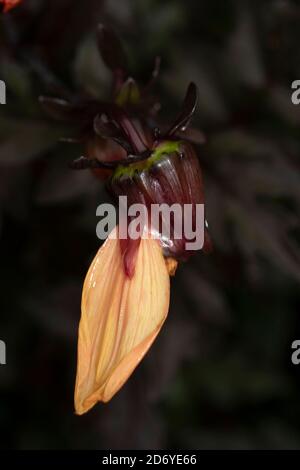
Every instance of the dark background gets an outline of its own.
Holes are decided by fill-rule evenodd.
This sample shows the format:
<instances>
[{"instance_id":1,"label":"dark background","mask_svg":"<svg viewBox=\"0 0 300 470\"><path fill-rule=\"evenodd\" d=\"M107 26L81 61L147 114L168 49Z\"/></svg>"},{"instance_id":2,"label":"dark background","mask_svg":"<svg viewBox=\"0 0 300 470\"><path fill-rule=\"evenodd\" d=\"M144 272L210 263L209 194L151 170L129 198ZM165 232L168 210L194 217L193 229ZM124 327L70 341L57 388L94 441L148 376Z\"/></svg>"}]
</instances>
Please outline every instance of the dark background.
<instances>
[{"instance_id":1,"label":"dark background","mask_svg":"<svg viewBox=\"0 0 300 470\"><path fill-rule=\"evenodd\" d=\"M300 367L291 363L291 342L300 338L299 297L300 108L291 104L291 81L300 78L300 5L297 1L137 0L54 0L48 1L24 0L23 4L0 19L0 77L7 83L7 104L0 109L0 338L7 344L7 365L0 367L0 408L1 448L30 449L205 448L300 448ZM129 55L132 74L143 82L150 73L154 56L162 55L162 72L157 91L161 97L163 117L172 118L179 106L188 83L192 80L199 86L199 106L193 124L205 132L207 141L199 150L199 159L204 173L207 216L215 250L211 255L198 254L179 268L173 282L169 317L154 346L126 385L109 404L97 406L85 416L77 417L73 411L73 391L76 363L76 348L82 281L99 244L95 234L97 205L106 197L102 184L87 172L71 172L67 163L82 154L80 146L58 142L58 138L67 135L64 126L48 118L39 105L37 96L49 92L54 81L62 83L74 92L83 91L106 99L110 75L97 53L95 32L98 21L108 23L123 37Z\"/></svg>"}]
</instances>

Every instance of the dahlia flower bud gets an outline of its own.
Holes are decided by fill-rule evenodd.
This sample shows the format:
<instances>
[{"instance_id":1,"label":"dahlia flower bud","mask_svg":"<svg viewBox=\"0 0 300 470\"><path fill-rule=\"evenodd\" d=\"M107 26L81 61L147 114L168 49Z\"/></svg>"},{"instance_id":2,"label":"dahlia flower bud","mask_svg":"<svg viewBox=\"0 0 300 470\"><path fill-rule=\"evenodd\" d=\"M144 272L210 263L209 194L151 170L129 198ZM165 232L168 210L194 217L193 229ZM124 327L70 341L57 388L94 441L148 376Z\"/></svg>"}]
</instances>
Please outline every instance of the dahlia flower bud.
<instances>
[{"instance_id":1,"label":"dahlia flower bud","mask_svg":"<svg viewBox=\"0 0 300 470\"><path fill-rule=\"evenodd\" d=\"M107 402L121 387L136 367L155 339L167 315L169 303L169 278L176 270L176 259L186 259L191 253L187 248L185 236L175 237L175 228L179 224L175 212L168 236L161 230L163 215L155 226L152 220L145 221L146 236L135 239L120 237L118 227L100 249L89 270L83 287L82 304L82 314L79 328L77 376L75 390L75 407L78 414L86 412L98 401ZM198 159L192 144L177 137L176 132L185 128L195 108L196 102L196 87L192 83L188 88L182 112L163 138L156 129L151 140L137 121L130 119L126 112L116 105L110 107L106 114L97 116L94 121L94 130L98 136L117 142L129 155L118 160L102 161L82 157L73 163L74 168L110 169L112 173L107 184L109 190L115 197L126 196L128 205L140 203L151 212L153 204L171 206L176 203L181 209L187 205L191 206L190 221L195 230L197 205L204 202L202 177ZM153 230L158 234L159 241L152 238Z\"/></svg>"},{"instance_id":2,"label":"dahlia flower bud","mask_svg":"<svg viewBox=\"0 0 300 470\"><path fill-rule=\"evenodd\" d=\"M126 58L118 38L111 29L101 26L98 30L98 46L103 60L113 74L113 94L111 102L75 98L67 100L56 98L41 97L41 102L52 116L68 121L77 127L79 138L85 145L85 155L70 164L73 169L91 169L96 176L106 177L107 188L114 197L127 196L127 205L140 204L152 215L153 205L180 208L169 217L169 231L165 231L165 214L161 212L155 221L147 216L141 231L143 236L131 237L128 222L136 222L132 215L126 215L126 237L121 236L121 220L97 253L88 271L83 287L78 342L77 372L75 390L75 409L77 414L85 414L97 401L108 402L124 384L149 349L159 332L168 314L170 290L170 276L175 274L178 260L185 260L196 251L190 249L188 243L192 241L184 229L186 219L181 217L187 205L190 209L189 222L191 233L197 233L197 207L204 204L202 175L194 144L203 143L203 136L199 131L187 129L196 107L197 91L195 84L191 83L188 87L181 111L173 124L162 132L153 123L159 105L149 94L149 85L141 89L126 71ZM204 239L204 250L209 248L209 240L203 225ZM159 60L155 65L150 85L158 74Z\"/></svg>"}]
</instances>

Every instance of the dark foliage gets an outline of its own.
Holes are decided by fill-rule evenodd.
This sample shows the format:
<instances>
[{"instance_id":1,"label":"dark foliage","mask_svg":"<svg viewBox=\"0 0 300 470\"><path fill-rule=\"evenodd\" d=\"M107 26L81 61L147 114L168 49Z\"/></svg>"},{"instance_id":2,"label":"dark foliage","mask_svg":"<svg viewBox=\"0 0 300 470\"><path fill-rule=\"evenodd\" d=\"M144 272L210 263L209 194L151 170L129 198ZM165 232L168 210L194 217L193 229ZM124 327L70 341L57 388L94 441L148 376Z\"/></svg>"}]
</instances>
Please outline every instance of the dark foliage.
<instances>
[{"instance_id":1,"label":"dark foliage","mask_svg":"<svg viewBox=\"0 0 300 470\"><path fill-rule=\"evenodd\" d=\"M7 364L0 369L0 403L1 447L25 449L66 448L300 448L299 366L291 365L291 341L300 338L299 304L300 257L299 242L300 177L299 172L300 134L300 108L291 104L291 82L299 77L300 7L296 1L172 0L116 1L24 0L23 4L0 18L0 77L7 83L7 104L0 109L0 236L1 310L0 337L7 343ZM109 199L101 182L87 172L70 171L69 162L82 154L83 146L60 142L61 137L75 137L64 123L49 119L37 100L40 95L63 96L69 101L76 94L106 101L110 93L110 73L97 52L97 26L99 22L109 24L121 34L127 47L128 68L140 83L147 84L154 57L162 56L162 77L156 85L162 101L161 120L168 123L176 114L184 91L191 80L197 84L199 91L197 111L192 125L204 131L207 142L199 147L199 158L204 177L207 217L215 251L209 255L199 254L180 266L173 281L171 307L168 319L156 343L125 387L108 405L98 406L84 417L73 415L73 393L81 288L86 271L99 245L95 233L97 204ZM114 57L106 50L106 64L115 69L124 64L123 50L116 45L118 52Z\"/></svg>"}]
</instances>

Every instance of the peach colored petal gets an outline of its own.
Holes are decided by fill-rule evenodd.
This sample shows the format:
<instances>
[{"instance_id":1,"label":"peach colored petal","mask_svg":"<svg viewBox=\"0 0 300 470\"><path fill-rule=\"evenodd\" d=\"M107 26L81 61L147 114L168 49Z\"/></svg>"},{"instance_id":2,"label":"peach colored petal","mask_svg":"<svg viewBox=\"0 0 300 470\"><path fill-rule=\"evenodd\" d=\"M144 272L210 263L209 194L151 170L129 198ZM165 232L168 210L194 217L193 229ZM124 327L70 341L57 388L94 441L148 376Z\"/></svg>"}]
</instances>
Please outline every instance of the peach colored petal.
<instances>
[{"instance_id":1,"label":"peach colored petal","mask_svg":"<svg viewBox=\"0 0 300 470\"><path fill-rule=\"evenodd\" d=\"M157 336L166 318L169 306L170 284L167 268L158 241L150 238L142 239L138 251L134 275L131 279L125 274L119 241L116 236L117 232L117 227L99 250L90 267L83 286L82 303L82 313L79 328L77 373L75 389L75 409L77 414L83 414L95 405L97 401L108 402L123 385L144 356Z\"/></svg>"}]
</instances>

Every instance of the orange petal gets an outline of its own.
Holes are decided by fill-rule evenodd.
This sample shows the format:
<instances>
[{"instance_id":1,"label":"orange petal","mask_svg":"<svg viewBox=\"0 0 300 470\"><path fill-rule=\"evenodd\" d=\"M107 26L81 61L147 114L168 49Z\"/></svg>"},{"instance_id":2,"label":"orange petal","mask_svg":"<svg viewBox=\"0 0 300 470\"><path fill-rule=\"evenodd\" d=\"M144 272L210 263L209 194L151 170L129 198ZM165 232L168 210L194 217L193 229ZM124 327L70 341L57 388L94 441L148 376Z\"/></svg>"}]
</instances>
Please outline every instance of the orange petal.
<instances>
[{"instance_id":1,"label":"orange petal","mask_svg":"<svg viewBox=\"0 0 300 470\"><path fill-rule=\"evenodd\" d=\"M99 250L89 269L83 286L82 303L82 313L79 328L77 373L75 389L75 409L77 414L83 414L95 405L97 401L108 402L123 385L147 352L160 330L166 318L169 306L170 284L169 277L161 249L157 241L153 239L142 239L138 250L134 275L131 279L125 274L121 253L120 242L117 238L117 227Z\"/></svg>"},{"instance_id":2,"label":"orange petal","mask_svg":"<svg viewBox=\"0 0 300 470\"><path fill-rule=\"evenodd\" d=\"M0 7L2 6L4 12L6 12L13 8L23 0L0 0Z\"/></svg>"}]
</instances>

